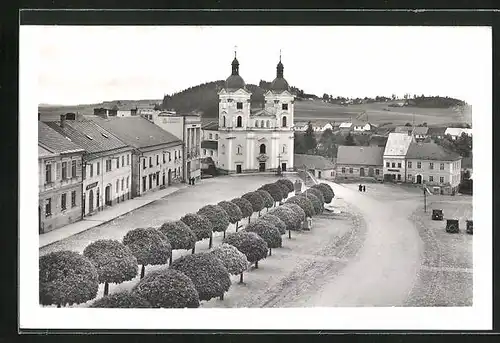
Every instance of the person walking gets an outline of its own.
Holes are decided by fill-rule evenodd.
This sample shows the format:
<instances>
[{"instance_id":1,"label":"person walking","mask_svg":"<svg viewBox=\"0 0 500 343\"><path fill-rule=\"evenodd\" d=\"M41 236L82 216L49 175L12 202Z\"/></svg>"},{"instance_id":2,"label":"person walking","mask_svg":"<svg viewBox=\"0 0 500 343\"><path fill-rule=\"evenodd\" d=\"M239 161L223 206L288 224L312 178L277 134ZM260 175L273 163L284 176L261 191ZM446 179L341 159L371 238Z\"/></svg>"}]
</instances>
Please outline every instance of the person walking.
<instances>
[{"instance_id":1,"label":"person walking","mask_svg":"<svg viewBox=\"0 0 500 343\"><path fill-rule=\"evenodd\" d=\"M366 192L366 187L367 186L363 185L363 192Z\"/></svg>"},{"instance_id":2,"label":"person walking","mask_svg":"<svg viewBox=\"0 0 500 343\"><path fill-rule=\"evenodd\" d=\"M359 192L363 191L362 190L362 186L360 183L358 187Z\"/></svg>"}]
</instances>

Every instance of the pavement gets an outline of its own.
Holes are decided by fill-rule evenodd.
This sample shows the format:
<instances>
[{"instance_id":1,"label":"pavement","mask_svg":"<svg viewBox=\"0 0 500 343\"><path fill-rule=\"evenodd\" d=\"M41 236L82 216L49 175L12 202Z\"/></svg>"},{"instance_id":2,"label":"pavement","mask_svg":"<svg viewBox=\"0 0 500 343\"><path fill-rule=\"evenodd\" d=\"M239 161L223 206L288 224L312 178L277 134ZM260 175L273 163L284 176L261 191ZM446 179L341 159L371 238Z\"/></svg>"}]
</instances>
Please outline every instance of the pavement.
<instances>
[{"instance_id":1,"label":"pavement","mask_svg":"<svg viewBox=\"0 0 500 343\"><path fill-rule=\"evenodd\" d=\"M83 232L111 221L126 214L167 196L189 186L182 184L178 185L173 185L165 189L148 193L141 197L134 198L107 208L104 210L92 216L87 217L77 222L70 224L58 229L39 235L39 248L46 246Z\"/></svg>"}]
</instances>

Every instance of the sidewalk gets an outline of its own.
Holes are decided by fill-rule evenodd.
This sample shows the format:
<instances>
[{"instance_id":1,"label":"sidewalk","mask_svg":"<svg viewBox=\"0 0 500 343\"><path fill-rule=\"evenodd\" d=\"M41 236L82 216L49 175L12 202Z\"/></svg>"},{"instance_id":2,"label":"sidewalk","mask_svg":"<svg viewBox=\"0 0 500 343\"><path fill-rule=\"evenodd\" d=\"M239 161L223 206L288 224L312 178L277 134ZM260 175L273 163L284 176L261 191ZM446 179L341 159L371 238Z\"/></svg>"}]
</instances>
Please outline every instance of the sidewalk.
<instances>
[{"instance_id":1,"label":"sidewalk","mask_svg":"<svg viewBox=\"0 0 500 343\"><path fill-rule=\"evenodd\" d=\"M82 232L103 224L141 207L142 207L171 194L177 191L189 187L185 184L178 184L169 187L163 190L154 191L143 196L131 199L108 208L103 211L79 221L54 230L44 234L39 234L39 248L43 247Z\"/></svg>"}]
</instances>

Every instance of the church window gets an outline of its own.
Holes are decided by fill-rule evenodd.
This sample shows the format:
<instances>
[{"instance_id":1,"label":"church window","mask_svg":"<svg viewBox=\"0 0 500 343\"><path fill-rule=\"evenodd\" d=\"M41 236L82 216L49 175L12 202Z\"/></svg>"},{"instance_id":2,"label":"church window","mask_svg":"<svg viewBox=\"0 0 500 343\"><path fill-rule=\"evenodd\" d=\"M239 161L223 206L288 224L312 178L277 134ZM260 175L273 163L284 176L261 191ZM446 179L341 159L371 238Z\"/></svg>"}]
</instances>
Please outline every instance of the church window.
<instances>
[{"instance_id":1,"label":"church window","mask_svg":"<svg viewBox=\"0 0 500 343\"><path fill-rule=\"evenodd\" d=\"M215 134L215 140L218 140L218 134Z\"/></svg>"},{"instance_id":2,"label":"church window","mask_svg":"<svg viewBox=\"0 0 500 343\"><path fill-rule=\"evenodd\" d=\"M242 116L238 116L237 119L237 123L236 127L242 127Z\"/></svg>"},{"instance_id":3,"label":"church window","mask_svg":"<svg viewBox=\"0 0 500 343\"><path fill-rule=\"evenodd\" d=\"M223 116L223 121L222 126L225 127L226 125L226 118L227 117Z\"/></svg>"},{"instance_id":4,"label":"church window","mask_svg":"<svg viewBox=\"0 0 500 343\"><path fill-rule=\"evenodd\" d=\"M237 155L241 155L242 153L242 147L243 146L239 145L237 147Z\"/></svg>"},{"instance_id":5,"label":"church window","mask_svg":"<svg viewBox=\"0 0 500 343\"><path fill-rule=\"evenodd\" d=\"M260 147L260 154L265 154L266 152L266 146L265 144L261 144Z\"/></svg>"},{"instance_id":6,"label":"church window","mask_svg":"<svg viewBox=\"0 0 500 343\"><path fill-rule=\"evenodd\" d=\"M241 102L237 102L237 109L243 109L243 103Z\"/></svg>"},{"instance_id":7,"label":"church window","mask_svg":"<svg viewBox=\"0 0 500 343\"><path fill-rule=\"evenodd\" d=\"M284 116L282 119L282 127L286 127L287 125L287 118Z\"/></svg>"},{"instance_id":8,"label":"church window","mask_svg":"<svg viewBox=\"0 0 500 343\"><path fill-rule=\"evenodd\" d=\"M270 128L270 122L268 119L266 122L266 127L269 128Z\"/></svg>"},{"instance_id":9,"label":"church window","mask_svg":"<svg viewBox=\"0 0 500 343\"><path fill-rule=\"evenodd\" d=\"M258 119L257 121L256 119L255 124L255 125L253 126L258 127Z\"/></svg>"},{"instance_id":10,"label":"church window","mask_svg":"<svg viewBox=\"0 0 500 343\"><path fill-rule=\"evenodd\" d=\"M282 153L286 153L286 144L283 145Z\"/></svg>"},{"instance_id":11,"label":"church window","mask_svg":"<svg viewBox=\"0 0 500 343\"><path fill-rule=\"evenodd\" d=\"M212 136L213 137L211 132L210 134L209 132L209 140L212 140Z\"/></svg>"},{"instance_id":12,"label":"church window","mask_svg":"<svg viewBox=\"0 0 500 343\"><path fill-rule=\"evenodd\" d=\"M288 110L288 104L282 104L282 110Z\"/></svg>"},{"instance_id":13,"label":"church window","mask_svg":"<svg viewBox=\"0 0 500 343\"><path fill-rule=\"evenodd\" d=\"M264 122L265 121L261 120L261 128L264 128Z\"/></svg>"}]
</instances>

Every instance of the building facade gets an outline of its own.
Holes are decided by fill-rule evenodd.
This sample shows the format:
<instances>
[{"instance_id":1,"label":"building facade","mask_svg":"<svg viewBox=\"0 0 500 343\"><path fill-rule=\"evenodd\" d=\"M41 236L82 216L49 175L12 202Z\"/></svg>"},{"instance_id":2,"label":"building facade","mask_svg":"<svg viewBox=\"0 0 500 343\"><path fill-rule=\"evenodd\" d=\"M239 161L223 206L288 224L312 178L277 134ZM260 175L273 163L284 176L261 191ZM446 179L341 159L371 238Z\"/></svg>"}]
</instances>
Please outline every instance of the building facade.
<instances>
[{"instance_id":1,"label":"building facade","mask_svg":"<svg viewBox=\"0 0 500 343\"><path fill-rule=\"evenodd\" d=\"M329 160L322 156L317 155L299 154L294 154L294 161L295 165L294 169L300 172L305 169L311 173L315 177L319 179L334 180L336 176L335 166L334 162Z\"/></svg>"},{"instance_id":2,"label":"building facade","mask_svg":"<svg viewBox=\"0 0 500 343\"><path fill-rule=\"evenodd\" d=\"M283 75L284 68L281 59L277 66L277 76L271 84L270 90L264 94L265 99L264 108L252 110L250 99L251 94L246 88L244 80L239 74L239 63L235 56L232 65L232 73L226 81L225 86L219 93L218 168L222 173L234 173L275 171L279 168L284 171L292 170L294 165L293 159L294 139L293 129L294 121L294 96L290 93L288 84Z\"/></svg>"},{"instance_id":3,"label":"building facade","mask_svg":"<svg viewBox=\"0 0 500 343\"><path fill-rule=\"evenodd\" d=\"M405 162L407 153L410 145L414 140L412 133L390 133L388 137L383 156L383 171L384 179L388 181L406 182L406 167Z\"/></svg>"},{"instance_id":4,"label":"building facade","mask_svg":"<svg viewBox=\"0 0 500 343\"><path fill-rule=\"evenodd\" d=\"M201 157L204 158L210 157L216 166L218 166L218 139L219 141L218 122L210 122L202 127Z\"/></svg>"},{"instance_id":5,"label":"building facade","mask_svg":"<svg viewBox=\"0 0 500 343\"><path fill-rule=\"evenodd\" d=\"M338 148L336 164L337 177L343 179L354 179L371 178L377 180L383 180L383 162L384 148L376 146L339 146Z\"/></svg>"},{"instance_id":6,"label":"building facade","mask_svg":"<svg viewBox=\"0 0 500 343\"><path fill-rule=\"evenodd\" d=\"M84 150L52 129L44 123L38 121L38 153L39 175L39 205L38 209L39 219L39 233L45 233L82 219L82 205L81 201L82 189L82 157Z\"/></svg>"}]
</instances>

